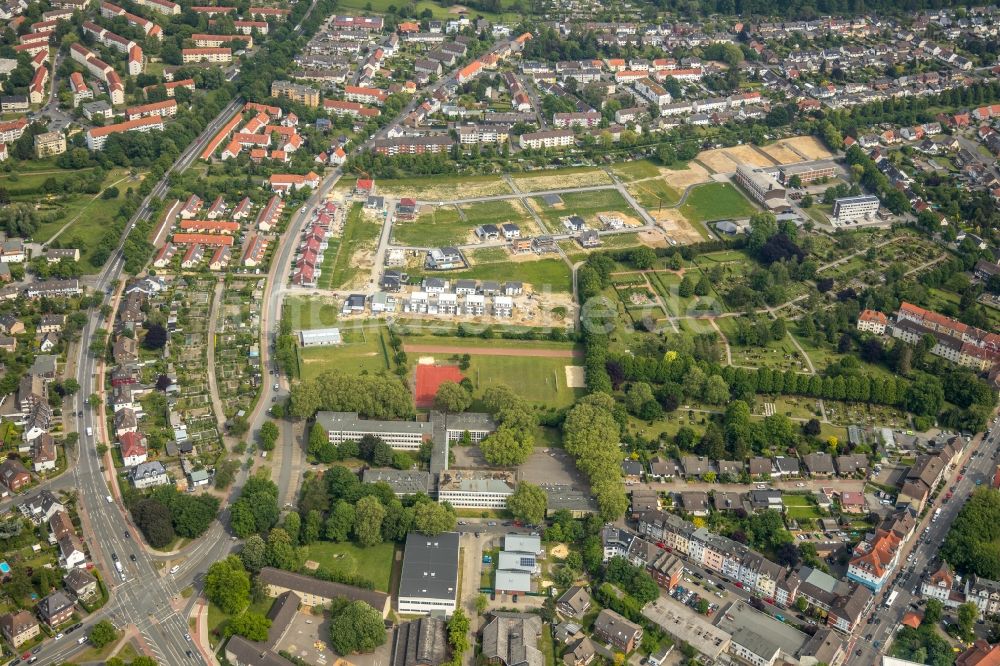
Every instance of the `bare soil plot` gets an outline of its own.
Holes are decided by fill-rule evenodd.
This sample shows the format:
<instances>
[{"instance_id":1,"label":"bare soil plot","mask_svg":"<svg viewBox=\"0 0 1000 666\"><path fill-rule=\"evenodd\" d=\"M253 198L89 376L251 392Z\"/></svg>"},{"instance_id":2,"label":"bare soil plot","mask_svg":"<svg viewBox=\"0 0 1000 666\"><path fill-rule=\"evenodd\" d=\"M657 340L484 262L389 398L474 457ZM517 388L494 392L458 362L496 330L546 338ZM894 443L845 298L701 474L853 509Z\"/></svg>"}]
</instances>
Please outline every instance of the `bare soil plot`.
<instances>
[{"instance_id":1,"label":"bare soil plot","mask_svg":"<svg viewBox=\"0 0 1000 666\"><path fill-rule=\"evenodd\" d=\"M610 177L604 170L593 168L583 168L581 169L563 169L540 173L516 174L512 176L517 185L522 191L529 192L564 189L613 184ZM461 196L472 196L463 192Z\"/></svg>"},{"instance_id":2,"label":"bare soil plot","mask_svg":"<svg viewBox=\"0 0 1000 666\"><path fill-rule=\"evenodd\" d=\"M797 163L802 161L802 158L782 144L782 142L778 142L767 146L760 147L759 149L772 157L780 163L784 165Z\"/></svg>"},{"instance_id":3,"label":"bare soil plot","mask_svg":"<svg viewBox=\"0 0 1000 666\"><path fill-rule=\"evenodd\" d=\"M698 160L714 171L720 173L730 173L735 172L739 163L733 160L727 152L725 148L720 148L701 152L697 157Z\"/></svg>"},{"instance_id":4,"label":"bare soil plot","mask_svg":"<svg viewBox=\"0 0 1000 666\"><path fill-rule=\"evenodd\" d=\"M690 186L711 181L711 174L702 166L694 162L689 162L687 168L674 170L673 169L661 168L661 174L668 185L674 189L680 192Z\"/></svg>"},{"instance_id":5,"label":"bare soil plot","mask_svg":"<svg viewBox=\"0 0 1000 666\"><path fill-rule=\"evenodd\" d=\"M532 357L549 358L577 358L582 357L582 351L570 349L539 349L505 348L461 347L445 345L409 344L404 342L403 347L405 352L432 354L441 354L445 355L464 354L490 356Z\"/></svg>"},{"instance_id":6,"label":"bare soil plot","mask_svg":"<svg viewBox=\"0 0 1000 666\"><path fill-rule=\"evenodd\" d=\"M788 138L784 142L797 150L811 160L825 159L829 158L833 155L816 137L807 136Z\"/></svg>"},{"instance_id":7,"label":"bare soil plot","mask_svg":"<svg viewBox=\"0 0 1000 666\"><path fill-rule=\"evenodd\" d=\"M677 209L664 209L660 211L648 211L667 235L677 241L678 244L694 244L706 240L705 236Z\"/></svg>"},{"instance_id":8,"label":"bare soil plot","mask_svg":"<svg viewBox=\"0 0 1000 666\"><path fill-rule=\"evenodd\" d=\"M377 180L376 185L380 194L393 197L411 197L421 201L440 201L445 202L458 198L468 198L489 196L512 193L504 180L496 176L459 177L455 176L434 176L423 178L410 178L391 180Z\"/></svg>"},{"instance_id":9,"label":"bare soil plot","mask_svg":"<svg viewBox=\"0 0 1000 666\"><path fill-rule=\"evenodd\" d=\"M751 145L738 145L723 149L724 153L732 160L736 163L742 165L748 165L756 167L765 167L774 166L773 162L765 156L761 154Z\"/></svg>"},{"instance_id":10,"label":"bare soil plot","mask_svg":"<svg viewBox=\"0 0 1000 666\"><path fill-rule=\"evenodd\" d=\"M569 388L586 388L585 375L585 368L582 366L565 366L566 383Z\"/></svg>"},{"instance_id":11,"label":"bare soil plot","mask_svg":"<svg viewBox=\"0 0 1000 666\"><path fill-rule=\"evenodd\" d=\"M641 244L654 248L666 247L668 244L667 240L663 233L659 229L643 230L637 234L638 239Z\"/></svg>"}]
</instances>

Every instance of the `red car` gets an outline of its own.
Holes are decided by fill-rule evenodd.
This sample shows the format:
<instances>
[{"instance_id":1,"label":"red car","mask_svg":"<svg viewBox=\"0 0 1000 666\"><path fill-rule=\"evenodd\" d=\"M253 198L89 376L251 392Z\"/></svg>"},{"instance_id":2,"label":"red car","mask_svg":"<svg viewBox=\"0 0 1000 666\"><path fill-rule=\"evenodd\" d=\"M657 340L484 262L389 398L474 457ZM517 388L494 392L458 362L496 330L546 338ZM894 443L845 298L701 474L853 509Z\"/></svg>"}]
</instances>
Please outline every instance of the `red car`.
<instances>
[{"instance_id":1,"label":"red car","mask_svg":"<svg viewBox=\"0 0 1000 666\"><path fill-rule=\"evenodd\" d=\"M964 477L964 475L963 474L959 474L957 478L958 481L961 481Z\"/></svg>"}]
</instances>

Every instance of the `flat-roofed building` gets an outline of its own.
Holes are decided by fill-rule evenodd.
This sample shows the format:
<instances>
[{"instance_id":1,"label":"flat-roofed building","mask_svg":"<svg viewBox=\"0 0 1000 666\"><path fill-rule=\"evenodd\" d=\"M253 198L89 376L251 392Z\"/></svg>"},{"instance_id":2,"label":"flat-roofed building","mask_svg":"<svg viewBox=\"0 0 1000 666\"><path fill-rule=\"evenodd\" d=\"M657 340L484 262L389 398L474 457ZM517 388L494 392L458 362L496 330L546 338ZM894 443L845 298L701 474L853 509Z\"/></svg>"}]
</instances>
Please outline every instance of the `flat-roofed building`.
<instances>
[{"instance_id":1,"label":"flat-roofed building","mask_svg":"<svg viewBox=\"0 0 1000 666\"><path fill-rule=\"evenodd\" d=\"M789 186L789 181L797 175L802 185L806 185L827 178L831 178L837 175L837 166L831 161L825 160L782 166L779 173L781 181L784 185Z\"/></svg>"},{"instance_id":2,"label":"flat-roofed building","mask_svg":"<svg viewBox=\"0 0 1000 666\"><path fill-rule=\"evenodd\" d=\"M438 498L439 502L448 502L457 508L498 509L506 509L509 496L513 494L516 485L514 473L509 471L447 470L439 475Z\"/></svg>"},{"instance_id":3,"label":"flat-roofed building","mask_svg":"<svg viewBox=\"0 0 1000 666\"><path fill-rule=\"evenodd\" d=\"M433 425L428 421L398 421L361 419L357 412L336 412L322 411L316 414L316 420L327 433L331 443L339 444L345 441L355 441L368 434L381 438L393 448L404 450L418 450L425 441L431 439L433 432Z\"/></svg>"},{"instance_id":4,"label":"flat-roofed building","mask_svg":"<svg viewBox=\"0 0 1000 666\"><path fill-rule=\"evenodd\" d=\"M432 478L429 472L421 470L401 470L390 468L370 468L364 470L362 477L363 483L385 483L391 487L395 495L399 497L421 493L430 494L432 489Z\"/></svg>"},{"instance_id":5,"label":"flat-roofed building","mask_svg":"<svg viewBox=\"0 0 1000 666\"><path fill-rule=\"evenodd\" d=\"M722 654L728 651L732 637L728 632L713 625L670 599L660 598L643 607L642 614L662 629L676 641L685 641L700 654L706 657L713 662L717 661Z\"/></svg>"},{"instance_id":6,"label":"flat-roofed building","mask_svg":"<svg viewBox=\"0 0 1000 666\"><path fill-rule=\"evenodd\" d=\"M755 201L770 210L782 209L787 208L786 191L771 174L764 170L743 165L737 167L735 179L751 196Z\"/></svg>"},{"instance_id":7,"label":"flat-roofed building","mask_svg":"<svg viewBox=\"0 0 1000 666\"><path fill-rule=\"evenodd\" d=\"M340 329L336 327L319 329L303 330L299 332L301 347L340 345L342 341Z\"/></svg>"},{"instance_id":8,"label":"flat-roofed building","mask_svg":"<svg viewBox=\"0 0 1000 666\"><path fill-rule=\"evenodd\" d=\"M880 204L878 197L869 195L839 198L834 201L833 214L832 220L835 226L859 221L872 219L878 211Z\"/></svg>"},{"instance_id":9,"label":"flat-roofed building","mask_svg":"<svg viewBox=\"0 0 1000 666\"><path fill-rule=\"evenodd\" d=\"M450 615L456 609L458 584L459 533L447 532L433 537L411 532L407 537L400 577L397 606L398 613L425 615L437 611Z\"/></svg>"},{"instance_id":10,"label":"flat-roofed building","mask_svg":"<svg viewBox=\"0 0 1000 666\"><path fill-rule=\"evenodd\" d=\"M716 627L731 635L728 652L743 661L756 666L772 666L781 660L796 663L799 654L809 640L809 636L770 616L755 610L741 602L737 602L718 615Z\"/></svg>"},{"instance_id":11,"label":"flat-roofed building","mask_svg":"<svg viewBox=\"0 0 1000 666\"><path fill-rule=\"evenodd\" d=\"M46 157L65 153L67 149L67 145L65 135L61 132L53 131L38 134L34 138L34 146L36 155L39 159Z\"/></svg>"}]
</instances>

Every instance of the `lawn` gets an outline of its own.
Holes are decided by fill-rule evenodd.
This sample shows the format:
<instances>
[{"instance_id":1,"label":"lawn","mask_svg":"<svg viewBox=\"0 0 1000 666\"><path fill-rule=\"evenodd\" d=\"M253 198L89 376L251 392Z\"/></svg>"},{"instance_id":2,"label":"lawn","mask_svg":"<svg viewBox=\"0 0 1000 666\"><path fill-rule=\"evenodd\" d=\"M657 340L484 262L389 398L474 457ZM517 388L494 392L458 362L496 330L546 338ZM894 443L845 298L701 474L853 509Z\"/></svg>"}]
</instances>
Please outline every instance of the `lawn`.
<instances>
[{"instance_id":1,"label":"lawn","mask_svg":"<svg viewBox=\"0 0 1000 666\"><path fill-rule=\"evenodd\" d=\"M335 326L337 319L337 306L335 300L329 297L311 296L288 296L283 303L291 322L292 329L298 331Z\"/></svg>"},{"instance_id":2,"label":"lawn","mask_svg":"<svg viewBox=\"0 0 1000 666\"><path fill-rule=\"evenodd\" d=\"M457 207L451 205L431 207L427 212L422 212L415 221L394 223L392 231L393 240L396 244L419 247L446 246L468 243L469 234L475 225L471 221L463 219Z\"/></svg>"},{"instance_id":3,"label":"lawn","mask_svg":"<svg viewBox=\"0 0 1000 666\"><path fill-rule=\"evenodd\" d=\"M361 13L388 13L388 8L398 4L391 0L342 0L338 5L338 9L355 11ZM414 15L420 15L426 10L430 10L434 19L453 19L458 18L458 13L450 12L439 4L428 0L419 0L413 4ZM474 13L492 19L505 19L513 23L524 17L506 12L500 15L492 12L476 9Z\"/></svg>"},{"instance_id":4,"label":"lawn","mask_svg":"<svg viewBox=\"0 0 1000 666\"><path fill-rule=\"evenodd\" d=\"M327 282L327 288L335 289L348 283L354 278L358 271L354 257L356 252L370 245L378 236L380 229L379 224L368 221L364 217L362 204L358 202L353 205L345 223L342 237L335 253L336 255L329 273L325 273L320 277ZM333 248L328 248L328 254Z\"/></svg>"},{"instance_id":5,"label":"lawn","mask_svg":"<svg viewBox=\"0 0 1000 666\"><path fill-rule=\"evenodd\" d=\"M542 349L573 350L582 351L582 347L578 347L573 343L548 340L534 340L528 341L522 340L498 338L486 339L479 337L467 337L459 338L449 335L404 335L403 340L404 345L443 345L466 348L501 349Z\"/></svg>"},{"instance_id":6,"label":"lawn","mask_svg":"<svg viewBox=\"0 0 1000 666\"><path fill-rule=\"evenodd\" d=\"M611 177L601 169L593 167L571 167L573 168L550 169L539 171L535 171L511 175L521 191L528 192L592 186L597 185L611 185Z\"/></svg>"},{"instance_id":7,"label":"lawn","mask_svg":"<svg viewBox=\"0 0 1000 666\"><path fill-rule=\"evenodd\" d=\"M484 224L492 224L499 225L507 222L522 223L527 213L516 200L496 200L462 205L462 211L473 226L478 226Z\"/></svg>"},{"instance_id":8,"label":"lawn","mask_svg":"<svg viewBox=\"0 0 1000 666\"><path fill-rule=\"evenodd\" d=\"M451 279L465 278L483 280L495 280L499 281L516 280L530 284L536 292L548 287L554 292L570 292L572 288L571 270L562 259L549 258L533 261L479 264L467 269L452 271L435 271L433 275ZM413 271L412 275L424 277L419 271Z\"/></svg>"},{"instance_id":9,"label":"lawn","mask_svg":"<svg viewBox=\"0 0 1000 666\"><path fill-rule=\"evenodd\" d=\"M636 160L634 161L618 163L611 166L611 171L619 178L624 181L631 181L649 178L654 178L660 175L659 168L649 160Z\"/></svg>"},{"instance_id":10,"label":"lawn","mask_svg":"<svg viewBox=\"0 0 1000 666\"><path fill-rule=\"evenodd\" d=\"M661 179L654 179L630 184L627 189L636 199L640 204L648 209L656 209L662 205L674 205L679 199L681 194Z\"/></svg>"},{"instance_id":11,"label":"lawn","mask_svg":"<svg viewBox=\"0 0 1000 666\"><path fill-rule=\"evenodd\" d=\"M213 647L217 647L226 623L230 617L214 604L209 602L208 610L207 625L211 643ZM270 597L266 597L259 602L251 603L247 611L259 613L265 616L269 611L275 600Z\"/></svg>"},{"instance_id":12,"label":"lawn","mask_svg":"<svg viewBox=\"0 0 1000 666\"><path fill-rule=\"evenodd\" d=\"M472 354L470 368L463 373L472 380L477 398L491 385L504 384L516 388L518 394L530 402L556 408L569 406L584 393L583 389L567 388L565 366L578 364L583 362L570 358L520 357L508 356L489 356Z\"/></svg>"},{"instance_id":13,"label":"lawn","mask_svg":"<svg viewBox=\"0 0 1000 666\"><path fill-rule=\"evenodd\" d=\"M381 340L382 329L378 327L347 329L342 330L343 344L338 346L322 346L299 348L299 364L300 376L304 381L314 378L323 372L331 369L340 370L350 374L359 374L364 371L377 372L389 369L386 359L387 348Z\"/></svg>"},{"instance_id":14,"label":"lawn","mask_svg":"<svg viewBox=\"0 0 1000 666\"><path fill-rule=\"evenodd\" d=\"M710 183L692 189L680 210L687 219L693 222L700 222L749 217L757 210L745 196L733 185L726 183Z\"/></svg>"},{"instance_id":15,"label":"lawn","mask_svg":"<svg viewBox=\"0 0 1000 666\"><path fill-rule=\"evenodd\" d=\"M350 543L336 543L323 541L314 543L303 547L305 559L317 562L322 568L340 573L364 577L372 581L376 590L388 593L396 545L392 543L382 543L371 547L363 548Z\"/></svg>"},{"instance_id":16,"label":"lawn","mask_svg":"<svg viewBox=\"0 0 1000 666\"><path fill-rule=\"evenodd\" d=\"M434 176L379 180L377 184L381 194L404 197L412 197L424 202L448 201L455 198L464 197L486 196L512 193L510 187L498 176L468 176L440 175ZM424 0L419 3L424 5ZM434 3L434 7L440 7Z\"/></svg>"},{"instance_id":17,"label":"lawn","mask_svg":"<svg viewBox=\"0 0 1000 666\"><path fill-rule=\"evenodd\" d=\"M597 224L596 217L599 213L618 212L631 217L638 217L637 213L621 195L616 189L604 189L585 192L575 192L561 195L562 204L557 206L548 206L538 197L533 198L532 202L549 228L549 231L554 233L562 231L560 219L570 215L578 215L591 225Z\"/></svg>"}]
</instances>

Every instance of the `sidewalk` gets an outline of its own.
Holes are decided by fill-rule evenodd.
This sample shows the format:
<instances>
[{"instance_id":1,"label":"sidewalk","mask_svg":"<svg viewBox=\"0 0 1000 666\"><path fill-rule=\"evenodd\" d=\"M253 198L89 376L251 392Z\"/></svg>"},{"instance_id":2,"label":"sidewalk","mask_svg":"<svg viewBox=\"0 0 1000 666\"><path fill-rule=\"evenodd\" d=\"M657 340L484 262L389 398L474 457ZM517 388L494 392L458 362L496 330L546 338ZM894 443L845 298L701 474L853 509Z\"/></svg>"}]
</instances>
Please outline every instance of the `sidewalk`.
<instances>
[{"instance_id":1,"label":"sidewalk","mask_svg":"<svg viewBox=\"0 0 1000 666\"><path fill-rule=\"evenodd\" d=\"M213 666L220 666L220 663L216 657L210 646L208 627L208 605L206 601L199 598L192 611L195 615L196 619L196 628L192 635L192 639L199 652L209 665Z\"/></svg>"}]
</instances>

